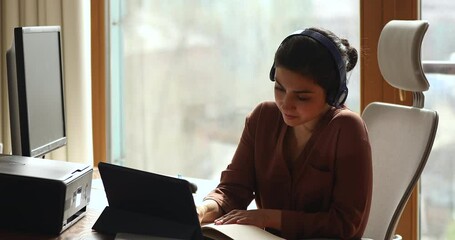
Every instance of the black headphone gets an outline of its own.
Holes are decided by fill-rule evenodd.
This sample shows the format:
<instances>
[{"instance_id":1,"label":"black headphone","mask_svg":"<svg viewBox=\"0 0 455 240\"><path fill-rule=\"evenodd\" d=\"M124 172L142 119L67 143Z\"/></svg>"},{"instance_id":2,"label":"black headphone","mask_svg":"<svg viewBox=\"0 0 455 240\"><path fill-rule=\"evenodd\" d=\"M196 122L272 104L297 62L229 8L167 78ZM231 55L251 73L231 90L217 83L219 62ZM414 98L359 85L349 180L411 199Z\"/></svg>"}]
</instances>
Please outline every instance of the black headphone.
<instances>
[{"instance_id":1,"label":"black headphone","mask_svg":"<svg viewBox=\"0 0 455 240\"><path fill-rule=\"evenodd\" d=\"M327 50L328 49L337 66L337 70L339 78L339 87L337 91L332 93L327 92L327 98L326 100L328 104L337 108L344 104L346 100L348 93L348 89L346 83L346 66L344 61L338 48L332 40L320 33L316 31L308 29L303 30L299 30L286 37L282 42L280 46L290 38L299 35L303 36L307 36L313 39L324 46ZM274 62L270 71L269 76L270 80L274 82L275 72L275 62Z\"/></svg>"}]
</instances>

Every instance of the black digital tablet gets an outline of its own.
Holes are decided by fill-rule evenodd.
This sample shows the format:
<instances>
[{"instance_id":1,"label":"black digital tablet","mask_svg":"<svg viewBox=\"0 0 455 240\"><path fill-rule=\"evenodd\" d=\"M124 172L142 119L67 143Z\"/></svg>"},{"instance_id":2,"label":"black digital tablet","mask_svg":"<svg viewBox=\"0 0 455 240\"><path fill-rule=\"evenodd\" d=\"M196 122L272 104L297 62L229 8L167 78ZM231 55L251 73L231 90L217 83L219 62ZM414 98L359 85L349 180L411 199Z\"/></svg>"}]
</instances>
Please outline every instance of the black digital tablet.
<instances>
[{"instance_id":1,"label":"black digital tablet","mask_svg":"<svg viewBox=\"0 0 455 240\"><path fill-rule=\"evenodd\" d=\"M195 204L192 194L190 184L187 180L172 177L130 168L102 162L98 166L109 206L103 212L93 228L98 231L105 232L113 234L121 232L125 232L141 234L152 234L157 236L183 238L202 239L202 235Z\"/></svg>"}]
</instances>

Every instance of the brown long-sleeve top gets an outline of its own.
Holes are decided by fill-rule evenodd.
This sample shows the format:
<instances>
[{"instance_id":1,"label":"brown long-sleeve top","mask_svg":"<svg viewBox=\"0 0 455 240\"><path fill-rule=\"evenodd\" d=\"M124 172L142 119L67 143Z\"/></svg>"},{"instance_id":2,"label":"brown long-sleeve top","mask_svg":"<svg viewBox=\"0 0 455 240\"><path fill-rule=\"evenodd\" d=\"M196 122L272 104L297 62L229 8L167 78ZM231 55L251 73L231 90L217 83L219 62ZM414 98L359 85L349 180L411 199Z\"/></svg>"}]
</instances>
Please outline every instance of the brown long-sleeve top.
<instances>
[{"instance_id":1,"label":"brown long-sleeve top","mask_svg":"<svg viewBox=\"0 0 455 240\"><path fill-rule=\"evenodd\" d=\"M241 139L232 161L222 173L219 185L205 199L214 199L225 213L235 209L246 209L254 197L258 208L282 210L282 230L276 234L288 239L319 237L327 237L345 239L353 239L362 237L368 218L372 191L372 174L371 151L366 126L359 115L345 108L339 109L332 108L321 117L312 135L298 159L296 164L291 168L283 153L283 144L285 133L289 127L284 123L281 113L274 102L265 102L256 107L247 118Z\"/></svg>"}]
</instances>

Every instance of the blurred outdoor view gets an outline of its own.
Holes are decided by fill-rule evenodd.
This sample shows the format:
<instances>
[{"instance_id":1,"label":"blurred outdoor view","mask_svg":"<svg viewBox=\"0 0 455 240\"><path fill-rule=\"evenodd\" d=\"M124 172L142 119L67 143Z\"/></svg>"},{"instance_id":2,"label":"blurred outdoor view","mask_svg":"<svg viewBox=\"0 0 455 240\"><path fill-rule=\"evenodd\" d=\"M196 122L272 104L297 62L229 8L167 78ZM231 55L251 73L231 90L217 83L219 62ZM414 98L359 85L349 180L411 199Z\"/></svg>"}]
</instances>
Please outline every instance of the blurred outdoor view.
<instances>
[{"instance_id":1,"label":"blurred outdoor view","mask_svg":"<svg viewBox=\"0 0 455 240\"><path fill-rule=\"evenodd\" d=\"M455 154L455 126L452 121L455 117L455 30L454 26L455 20L455 0L421 0L422 19L429 21L429 28L425 36L422 48L422 58L423 62L432 61L448 61L450 68L444 69L444 73L432 73L427 75L430 85L429 91L425 92L425 107L439 111L439 125L432 151L421 179L421 213L421 240L448 240L455 239L455 163L453 158Z\"/></svg>"},{"instance_id":2,"label":"blurred outdoor view","mask_svg":"<svg viewBox=\"0 0 455 240\"><path fill-rule=\"evenodd\" d=\"M295 30L313 26L324 27L347 39L358 49L360 44L359 1L353 0L344 1L330 0L323 1L239 0L110 0L109 5L110 33L109 132L109 162L160 173L218 180L220 172L230 161L238 143L246 116L260 101L273 100L273 84L268 77L274 53L282 39ZM455 165L451 157L455 155L454 128L450 120L455 118L455 75L433 73L427 75L431 85L430 90L425 93L426 101L425 107L437 110L440 116L439 128L430 158L421 180L421 240L436 240L455 239ZM430 27L425 37L422 50L422 60L455 61L455 14L455 0L422 0L422 18L429 21ZM359 113L359 81L360 65L350 74L348 106Z\"/></svg>"},{"instance_id":3,"label":"blurred outdoor view","mask_svg":"<svg viewBox=\"0 0 455 240\"><path fill-rule=\"evenodd\" d=\"M296 30L314 26L324 27L349 40L355 47L359 47L359 7L357 1L302 1L298 0L290 1L237 0L233 1L211 0L174 1L164 0L129 0L112 2L110 8L111 24L110 28L111 50L111 97L110 101L111 139L110 162L161 173L219 180L220 173L231 160L241 135L246 115L261 101L273 99L273 84L268 77L274 54L282 39ZM353 72L350 81L349 107L359 112L359 66Z\"/></svg>"}]
</instances>

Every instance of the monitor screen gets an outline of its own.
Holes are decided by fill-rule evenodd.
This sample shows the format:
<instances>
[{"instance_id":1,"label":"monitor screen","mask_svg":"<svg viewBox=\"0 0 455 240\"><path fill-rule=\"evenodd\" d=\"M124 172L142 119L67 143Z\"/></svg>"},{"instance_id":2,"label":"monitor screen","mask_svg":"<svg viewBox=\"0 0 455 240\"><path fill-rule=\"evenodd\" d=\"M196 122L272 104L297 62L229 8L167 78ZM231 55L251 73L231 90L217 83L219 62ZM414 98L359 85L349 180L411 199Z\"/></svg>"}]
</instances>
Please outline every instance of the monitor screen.
<instances>
[{"instance_id":1,"label":"monitor screen","mask_svg":"<svg viewBox=\"0 0 455 240\"><path fill-rule=\"evenodd\" d=\"M14 155L37 157L42 156L47 153L66 144L64 89L62 61L61 34L59 26L41 26L37 27L19 27L14 29L14 38L12 47L7 52L8 89L9 97L12 151Z\"/></svg>"}]
</instances>

